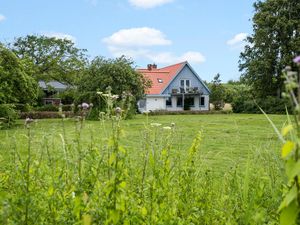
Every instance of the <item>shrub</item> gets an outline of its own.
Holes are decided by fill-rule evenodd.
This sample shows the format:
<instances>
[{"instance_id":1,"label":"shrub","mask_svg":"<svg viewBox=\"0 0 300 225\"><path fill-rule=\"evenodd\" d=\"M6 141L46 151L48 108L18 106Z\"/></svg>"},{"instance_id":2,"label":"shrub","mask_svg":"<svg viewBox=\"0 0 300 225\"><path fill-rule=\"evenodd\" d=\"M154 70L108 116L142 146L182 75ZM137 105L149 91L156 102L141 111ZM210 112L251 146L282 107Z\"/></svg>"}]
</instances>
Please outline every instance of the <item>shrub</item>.
<instances>
[{"instance_id":1,"label":"shrub","mask_svg":"<svg viewBox=\"0 0 300 225\"><path fill-rule=\"evenodd\" d=\"M23 104L17 103L19 104L14 104L16 112L17 111L24 112L28 112L32 110L32 106L28 104Z\"/></svg>"},{"instance_id":2,"label":"shrub","mask_svg":"<svg viewBox=\"0 0 300 225\"><path fill-rule=\"evenodd\" d=\"M0 128L8 128L12 127L18 117L18 115L14 108L14 105L12 104L0 104Z\"/></svg>"},{"instance_id":3,"label":"shrub","mask_svg":"<svg viewBox=\"0 0 300 225\"><path fill-rule=\"evenodd\" d=\"M34 111L42 111L53 112L57 112L59 108L57 108L59 107L51 104L47 104L47 105L40 106L35 108Z\"/></svg>"},{"instance_id":4,"label":"shrub","mask_svg":"<svg viewBox=\"0 0 300 225\"><path fill-rule=\"evenodd\" d=\"M55 118L61 118L61 114L59 112L41 111L36 111L34 112L21 112L20 114L20 118L23 119L29 118L34 119L38 119ZM74 113L70 112L64 112L65 117L70 117L74 116Z\"/></svg>"},{"instance_id":5,"label":"shrub","mask_svg":"<svg viewBox=\"0 0 300 225\"><path fill-rule=\"evenodd\" d=\"M67 111L72 111L72 105L62 105L62 111L66 112Z\"/></svg>"},{"instance_id":6,"label":"shrub","mask_svg":"<svg viewBox=\"0 0 300 225\"><path fill-rule=\"evenodd\" d=\"M241 98L237 98L232 104L234 114L235 113L261 113L260 109L257 107L259 106L268 114L284 114L286 111L286 106L289 112L291 111L291 104L286 99L269 96L264 99L250 100L245 100Z\"/></svg>"}]
</instances>

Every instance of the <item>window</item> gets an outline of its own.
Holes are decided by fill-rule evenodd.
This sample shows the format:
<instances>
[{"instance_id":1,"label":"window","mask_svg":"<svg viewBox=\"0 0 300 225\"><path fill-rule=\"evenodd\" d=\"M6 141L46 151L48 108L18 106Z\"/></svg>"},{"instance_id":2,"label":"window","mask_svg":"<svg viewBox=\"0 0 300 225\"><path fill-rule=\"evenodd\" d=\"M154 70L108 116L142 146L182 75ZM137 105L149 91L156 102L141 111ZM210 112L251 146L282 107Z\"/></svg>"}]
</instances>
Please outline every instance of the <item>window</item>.
<instances>
[{"instance_id":1,"label":"window","mask_svg":"<svg viewBox=\"0 0 300 225\"><path fill-rule=\"evenodd\" d=\"M177 97L177 107L182 107L182 97Z\"/></svg>"},{"instance_id":2,"label":"window","mask_svg":"<svg viewBox=\"0 0 300 225\"><path fill-rule=\"evenodd\" d=\"M200 106L205 106L205 97L200 97Z\"/></svg>"},{"instance_id":3,"label":"window","mask_svg":"<svg viewBox=\"0 0 300 225\"><path fill-rule=\"evenodd\" d=\"M166 99L166 106L168 107L172 107L172 101L171 97L170 97Z\"/></svg>"},{"instance_id":4,"label":"window","mask_svg":"<svg viewBox=\"0 0 300 225\"><path fill-rule=\"evenodd\" d=\"M186 92L187 90L191 85L191 84L190 80L186 79L182 79L181 81L180 79L180 87L184 89Z\"/></svg>"},{"instance_id":5,"label":"window","mask_svg":"<svg viewBox=\"0 0 300 225\"><path fill-rule=\"evenodd\" d=\"M163 83L163 80L161 78L157 78L158 83Z\"/></svg>"}]
</instances>

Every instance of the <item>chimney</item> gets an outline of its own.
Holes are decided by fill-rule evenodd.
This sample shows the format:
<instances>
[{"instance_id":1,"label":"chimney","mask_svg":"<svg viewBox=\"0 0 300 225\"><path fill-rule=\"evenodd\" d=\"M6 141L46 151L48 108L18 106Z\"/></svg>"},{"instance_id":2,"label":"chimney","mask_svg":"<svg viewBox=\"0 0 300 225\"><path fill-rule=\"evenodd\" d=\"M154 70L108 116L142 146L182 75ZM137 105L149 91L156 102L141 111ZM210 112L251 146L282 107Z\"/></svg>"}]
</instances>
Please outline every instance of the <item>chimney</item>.
<instances>
[{"instance_id":1,"label":"chimney","mask_svg":"<svg viewBox=\"0 0 300 225\"><path fill-rule=\"evenodd\" d=\"M157 69L157 66L154 62L153 64L149 64L148 63L147 68L150 72L152 69Z\"/></svg>"}]
</instances>

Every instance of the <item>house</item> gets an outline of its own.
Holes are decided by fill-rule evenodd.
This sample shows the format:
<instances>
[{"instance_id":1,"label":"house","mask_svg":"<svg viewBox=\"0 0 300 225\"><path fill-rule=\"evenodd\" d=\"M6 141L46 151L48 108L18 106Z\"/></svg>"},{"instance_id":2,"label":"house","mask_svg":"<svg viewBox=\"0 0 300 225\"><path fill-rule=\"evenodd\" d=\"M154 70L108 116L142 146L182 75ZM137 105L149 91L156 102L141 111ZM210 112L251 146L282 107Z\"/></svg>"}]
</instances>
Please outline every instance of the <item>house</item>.
<instances>
[{"instance_id":1,"label":"house","mask_svg":"<svg viewBox=\"0 0 300 225\"><path fill-rule=\"evenodd\" d=\"M64 84L57 81L51 81L47 82L43 81L39 81L38 84L39 86L43 91L45 95L45 96L42 100L44 105L49 104L55 105L57 106L61 103L61 99L54 96L66 90L67 89L67 85Z\"/></svg>"},{"instance_id":2,"label":"house","mask_svg":"<svg viewBox=\"0 0 300 225\"><path fill-rule=\"evenodd\" d=\"M138 107L140 112L146 112L158 110L178 111L185 110L194 110L205 111L209 110L209 99L210 91L203 81L200 78L187 61L162 68L158 69L156 64L149 64L146 69L139 69L137 70L152 81L152 86L147 90L145 98L138 102Z\"/></svg>"}]
</instances>

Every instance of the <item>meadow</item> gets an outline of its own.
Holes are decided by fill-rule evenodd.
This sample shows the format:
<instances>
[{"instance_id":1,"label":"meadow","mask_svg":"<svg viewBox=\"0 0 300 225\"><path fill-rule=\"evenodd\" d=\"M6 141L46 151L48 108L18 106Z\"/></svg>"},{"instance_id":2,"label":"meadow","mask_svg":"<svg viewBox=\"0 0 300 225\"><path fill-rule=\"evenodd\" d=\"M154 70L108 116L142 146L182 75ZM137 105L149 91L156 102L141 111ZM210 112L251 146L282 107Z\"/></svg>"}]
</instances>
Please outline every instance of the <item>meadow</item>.
<instances>
[{"instance_id":1,"label":"meadow","mask_svg":"<svg viewBox=\"0 0 300 225\"><path fill-rule=\"evenodd\" d=\"M118 117L104 118L99 121L77 121L73 119L63 119L41 120L31 123L29 128L24 128L24 121L19 121L14 129L0 131L0 224L7 224L221 224L278 224L279 217L277 211L282 199L282 191L285 181L284 166L280 156L280 143L272 127L263 115L236 114L226 115L189 115L151 116L139 115L131 120L122 120ZM271 115L270 118L280 130L286 121L285 115Z\"/></svg>"}]
</instances>

